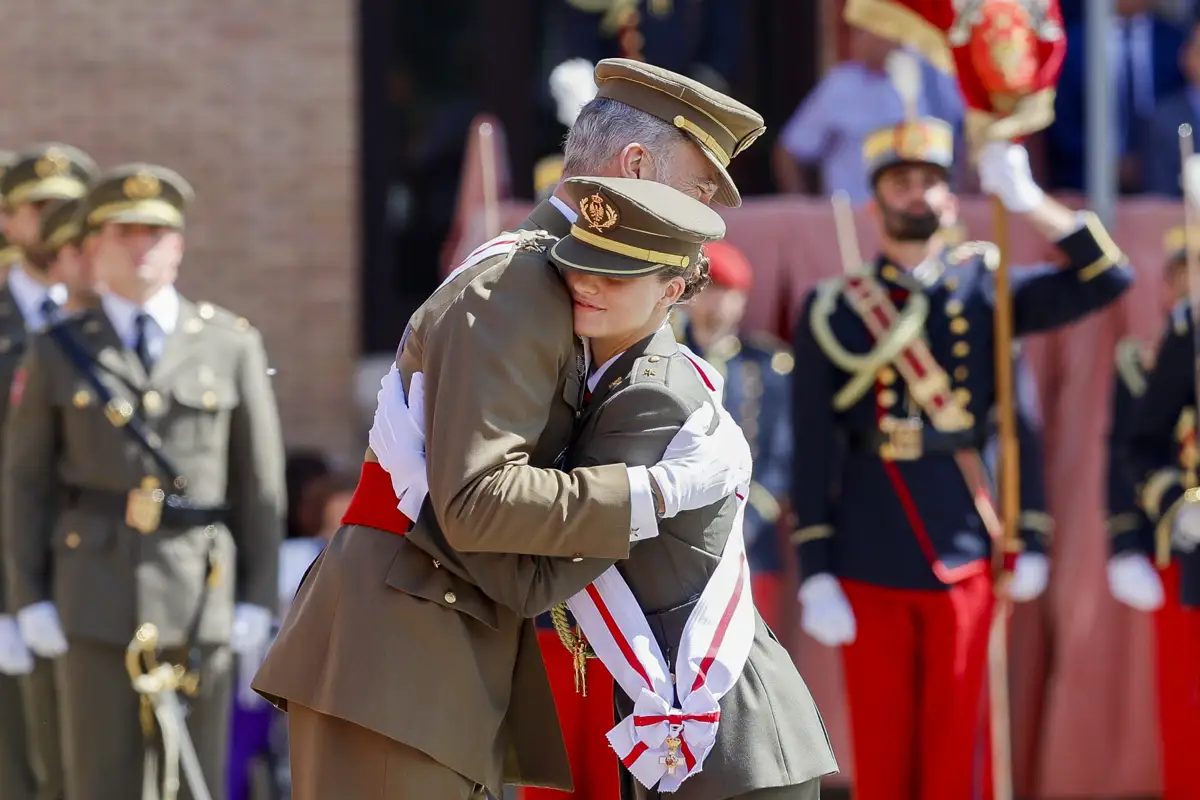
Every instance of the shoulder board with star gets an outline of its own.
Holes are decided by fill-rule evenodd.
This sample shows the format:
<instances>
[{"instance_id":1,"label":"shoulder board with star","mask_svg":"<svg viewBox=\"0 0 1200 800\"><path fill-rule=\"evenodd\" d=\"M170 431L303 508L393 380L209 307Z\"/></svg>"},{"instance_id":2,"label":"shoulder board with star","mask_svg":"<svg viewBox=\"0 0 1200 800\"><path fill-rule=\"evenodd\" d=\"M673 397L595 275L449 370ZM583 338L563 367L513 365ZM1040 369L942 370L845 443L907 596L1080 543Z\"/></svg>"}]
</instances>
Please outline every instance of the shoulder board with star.
<instances>
[{"instance_id":1,"label":"shoulder board with star","mask_svg":"<svg viewBox=\"0 0 1200 800\"><path fill-rule=\"evenodd\" d=\"M990 242L979 240L975 240L962 243L948 249L945 259L948 266L961 266L981 259L988 270L994 270L998 268L1000 252L998 246Z\"/></svg>"},{"instance_id":2,"label":"shoulder board with star","mask_svg":"<svg viewBox=\"0 0 1200 800\"><path fill-rule=\"evenodd\" d=\"M248 332L254 329L247 318L239 315L229 310L206 301L195 302L196 316L192 321L198 321L201 327L207 325L237 332Z\"/></svg>"},{"instance_id":3,"label":"shoulder board with star","mask_svg":"<svg viewBox=\"0 0 1200 800\"><path fill-rule=\"evenodd\" d=\"M762 353L769 361L770 368L778 375L788 375L793 371L795 363L791 347L782 339L766 331L755 331L742 337L743 342L747 349L751 349Z\"/></svg>"}]
</instances>

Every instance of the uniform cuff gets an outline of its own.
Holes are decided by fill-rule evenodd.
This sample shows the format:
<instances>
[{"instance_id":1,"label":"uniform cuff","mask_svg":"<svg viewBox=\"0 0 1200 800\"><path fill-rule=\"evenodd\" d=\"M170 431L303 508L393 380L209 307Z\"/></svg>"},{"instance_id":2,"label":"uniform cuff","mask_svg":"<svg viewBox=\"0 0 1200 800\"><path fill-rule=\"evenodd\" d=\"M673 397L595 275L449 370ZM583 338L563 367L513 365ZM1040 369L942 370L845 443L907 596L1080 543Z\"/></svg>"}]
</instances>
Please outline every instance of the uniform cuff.
<instances>
[{"instance_id":1,"label":"uniform cuff","mask_svg":"<svg viewBox=\"0 0 1200 800\"><path fill-rule=\"evenodd\" d=\"M631 519L630 524L630 543L656 537L658 533L658 520L648 470L645 466L627 467L630 490Z\"/></svg>"},{"instance_id":2,"label":"uniform cuff","mask_svg":"<svg viewBox=\"0 0 1200 800\"><path fill-rule=\"evenodd\" d=\"M1078 227L1057 242L1057 247L1067 256L1070 268L1076 271L1081 282L1087 282L1124 261L1124 255L1093 212L1080 212L1077 217Z\"/></svg>"},{"instance_id":3,"label":"uniform cuff","mask_svg":"<svg viewBox=\"0 0 1200 800\"><path fill-rule=\"evenodd\" d=\"M1045 553L1054 529L1054 521L1050 514L1044 511L1034 510L1023 510L1018 517L1018 525L1025 552Z\"/></svg>"},{"instance_id":4,"label":"uniform cuff","mask_svg":"<svg viewBox=\"0 0 1200 800\"><path fill-rule=\"evenodd\" d=\"M796 548L802 580L820 573L832 572L832 559L829 544L834 532L833 526L825 524L819 524L798 528L791 536L791 541Z\"/></svg>"}]
</instances>

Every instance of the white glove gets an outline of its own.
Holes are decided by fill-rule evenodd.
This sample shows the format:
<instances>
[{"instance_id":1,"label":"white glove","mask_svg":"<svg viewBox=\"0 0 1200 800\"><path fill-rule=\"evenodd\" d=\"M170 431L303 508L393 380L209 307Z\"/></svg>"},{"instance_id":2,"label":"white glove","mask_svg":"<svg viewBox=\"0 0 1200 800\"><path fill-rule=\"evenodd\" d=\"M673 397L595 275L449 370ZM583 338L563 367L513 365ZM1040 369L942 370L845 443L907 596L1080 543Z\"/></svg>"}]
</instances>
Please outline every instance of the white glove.
<instances>
[{"instance_id":1,"label":"white glove","mask_svg":"<svg viewBox=\"0 0 1200 800\"><path fill-rule=\"evenodd\" d=\"M556 102L556 116L559 122L568 128L573 125L582 107L597 95L598 89L593 78L594 68L592 63L581 57L562 62L551 71L549 78L550 91Z\"/></svg>"},{"instance_id":2,"label":"white glove","mask_svg":"<svg viewBox=\"0 0 1200 800\"><path fill-rule=\"evenodd\" d=\"M1185 502L1180 507L1176 515L1172 535L1173 543L1184 552L1191 552L1200 541L1200 504Z\"/></svg>"},{"instance_id":3,"label":"white glove","mask_svg":"<svg viewBox=\"0 0 1200 800\"><path fill-rule=\"evenodd\" d=\"M1043 593L1047 585L1050 565L1048 557L1044 553L1027 552L1019 554L1014 565L1013 575L1009 588L1009 597L1015 602L1025 602L1035 599Z\"/></svg>"},{"instance_id":4,"label":"white glove","mask_svg":"<svg viewBox=\"0 0 1200 800\"><path fill-rule=\"evenodd\" d=\"M682 511L699 509L718 502L750 482L752 462L749 446L741 429L724 409L706 404L691 414L669 444L661 461L647 470L660 487L665 509L664 518L670 518ZM716 429L709 434L715 417L717 422Z\"/></svg>"},{"instance_id":5,"label":"white glove","mask_svg":"<svg viewBox=\"0 0 1200 800\"><path fill-rule=\"evenodd\" d=\"M856 620L851 606L836 578L829 573L820 573L807 578L801 585L797 597L802 606L801 626L803 631L823 645L833 647L852 643L856 637Z\"/></svg>"},{"instance_id":6,"label":"white glove","mask_svg":"<svg viewBox=\"0 0 1200 800\"><path fill-rule=\"evenodd\" d=\"M1115 599L1131 608L1141 611L1153 611L1159 609L1164 604L1164 589L1162 581L1157 571L1144 554L1136 552L1128 552L1113 556L1107 563L1107 578L1110 591Z\"/></svg>"},{"instance_id":7,"label":"white glove","mask_svg":"<svg viewBox=\"0 0 1200 800\"><path fill-rule=\"evenodd\" d=\"M34 664L33 656L25 642L22 638L16 622L12 616L6 615L0 615L0 674L12 676L29 674L33 670Z\"/></svg>"},{"instance_id":8,"label":"white glove","mask_svg":"<svg viewBox=\"0 0 1200 800\"><path fill-rule=\"evenodd\" d=\"M238 603L235 607L230 642L231 649L238 654L249 653L253 654L269 641L273 619L271 611L261 606L247 603Z\"/></svg>"},{"instance_id":9,"label":"white glove","mask_svg":"<svg viewBox=\"0 0 1200 800\"><path fill-rule=\"evenodd\" d=\"M66 653L68 646L57 611L53 603L48 600L29 605L19 610L16 615L16 621L22 638L35 655L50 659L56 658Z\"/></svg>"},{"instance_id":10,"label":"white glove","mask_svg":"<svg viewBox=\"0 0 1200 800\"><path fill-rule=\"evenodd\" d=\"M998 197L1008 210L1015 213L1029 212L1042 204L1045 194L1032 178L1027 151L1024 146L1004 141L992 141L981 147L978 169L981 188L984 192Z\"/></svg>"},{"instance_id":11,"label":"white glove","mask_svg":"<svg viewBox=\"0 0 1200 800\"><path fill-rule=\"evenodd\" d=\"M409 520L416 520L428 491L425 451L423 373L417 372L411 377L409 391L406 399L400 374L395 364L382 380L373 424L369 434L369 443L380 464L388 473L394 490L399 501L398 508Z\"/></svg>"},{"instance_id":12,"label":"white glove","mask_svg":"<svg viewBox=\"0 0 1200 800\"><path fill-rule=\"evenodd\" d=\"M242 708L253 708L266 702L263 698L251 689L251 682L264 661L271 642L272 613L266 608L254 604L240 603L235 606L233 623L230 640L230 648L238 659L237 698Z\"/></svg>"}]
</instances>

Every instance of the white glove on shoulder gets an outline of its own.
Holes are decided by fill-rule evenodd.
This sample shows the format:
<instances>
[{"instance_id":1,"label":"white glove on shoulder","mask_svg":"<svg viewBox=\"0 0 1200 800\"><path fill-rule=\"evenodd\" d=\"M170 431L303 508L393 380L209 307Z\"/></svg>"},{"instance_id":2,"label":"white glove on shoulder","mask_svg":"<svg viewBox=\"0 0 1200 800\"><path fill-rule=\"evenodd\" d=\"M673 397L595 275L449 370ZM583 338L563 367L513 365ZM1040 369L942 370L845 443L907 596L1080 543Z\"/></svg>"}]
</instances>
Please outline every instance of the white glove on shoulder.
<instances>
[{"instance_id":1,"label":"white glove on shoulder","mask_svg":"<svg viewBox=\"0 0 1200 800\"><path fill-rule=\"evenodd\" d=\"M1049 559L1044 553L1026 552L1017 556L1009 589L1009 597L1015 602L1025 602L1035 599L1043 593L1048 583L1050 564Z\"/></svg>"},{"instance_id":2,"label":"white glove on shoulder","mask_svg":"<svg viewBox=\"0 0 1200 800\"><path fill-rule=\"evenodd\" d=\"M382 380L372 427L369 433L369 443L381 466L387 471L399 502L398 509L411 520L415 520L428 493L426 466L424 425L425 421L423 374L418 372L411 376L409 390L406 398L399 369L394 365Z\"/></svg>"},{"instance_id":3,"label":"white glove on shoulder","mask_svg":"<svg viewBox=\"0 0 1200 800\"><path fill-rule=\"evenodd\" d=\"M69 647L55 606L51 601L43 601L21 608L16 615L16 621L22 638L31 650L37 655L44 658L56 658L66 653Z\"/></svg>"},{"instance_id":4,"label":"white glove on shoulder","mask_svg":"<svg viewBox=\"0 0 1200 800\"><path fill-rule=\"evenodd\" d=\"M1028 153L1024 146L1005 141L994 141L986 144L980 149L978 171L983 192L997 196L1008 210L1015 213L1026 213L1041 205L1045 197L1044 192L1033 179L1029 163Z\"/></svg>"},{"instance_id":5,"label":"white glove on shoulder","mask_svg":"<svg viewBox=\"0 0 1200 800\"><path fill-rule=\"evenodd\" d=\"M706 404L690 415L684 425L674 436L659 463L649 468L649 472L660 488L665 507L664 518L670 518L682 511L698 509L721 501L750 482L752 467L750 448L741 429L727 412L719 406Z\"/></svg>"},{"instance_id":6,"label":"white glove on shoulder","mask_svg":"<svg viewBox=\"0 0 1200 800\"><path fill-rule=\"evenodd\" d=\"M801 626L803 631L823 645L833 647L852 643L856 637L856 620L851 606L835 576L827 573L820 573L807 578L799 588L798 599L802 606Z\"/></svg>"},{"instance_id":7,"label":"white glove on shoulder","mask_svg":"<svg viewBox=\"0 0 1200 800\"><path fill-rule=\"evenodd\" d=\"M1160 576L1145 554L1137 552L1119 553L1110 558L1107 564L1107 580L1110 591L1114 598L1123 604L1139 611L1153 611L1161 608L1164 602L1164 587Z\"/></svg>"},{"instance_id":8,"label":"white glove on shoulder","mask_svg":"<svg viewBox=\"0 0 1200 800\"><path fill-rule=\"evenodd\" d=\"M9 615L0 615L0 674L11 676L26 675L33 671L34 664L33 655L20 634L18 626L14 618Z\"/></svg>"}]
</instances>

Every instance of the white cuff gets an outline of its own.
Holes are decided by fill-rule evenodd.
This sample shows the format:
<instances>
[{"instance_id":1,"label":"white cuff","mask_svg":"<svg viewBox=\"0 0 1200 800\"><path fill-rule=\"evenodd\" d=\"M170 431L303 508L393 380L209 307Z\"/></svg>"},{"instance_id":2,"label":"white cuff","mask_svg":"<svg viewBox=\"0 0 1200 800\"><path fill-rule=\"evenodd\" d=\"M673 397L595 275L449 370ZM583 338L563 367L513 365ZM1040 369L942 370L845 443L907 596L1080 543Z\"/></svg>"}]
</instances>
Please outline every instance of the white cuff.
<instances>
[{"instance_id":1,"label":"white cuff","mask_svg":"<svg viewBox=\"0 0 1200 800\"><path fill-rule=\"evenodd\" d=\"M635 542L658 536L658 520L648 470L645 466L627 467L630 490L631 518L630 525L630 541Z\"/></svg>"},{"instance_id":2,"label":"white cuff","mask_svg":"<svg viewBox=\"0 0 1200 800\"><path fill-rule=\"evenodd\" d=\"M1087 211L1077 211L1075 214L1075 223L1073 228L1069 231L1067 235L1070 235L1078 232L1086 227L1091 213Z\"/></svg>"}]
</instances>

